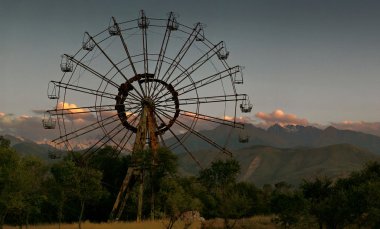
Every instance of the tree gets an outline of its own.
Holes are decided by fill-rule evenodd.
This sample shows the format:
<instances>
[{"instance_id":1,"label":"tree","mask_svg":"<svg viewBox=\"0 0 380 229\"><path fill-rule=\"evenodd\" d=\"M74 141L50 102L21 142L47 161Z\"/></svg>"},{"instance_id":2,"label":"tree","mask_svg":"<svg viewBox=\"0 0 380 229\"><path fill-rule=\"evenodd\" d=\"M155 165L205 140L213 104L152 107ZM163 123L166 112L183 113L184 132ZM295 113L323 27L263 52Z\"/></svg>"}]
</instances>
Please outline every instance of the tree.
<instances>
[{"instance_id":1,"label":"tree","mask_svg":"<svg viewBox=\"0 0 380 229\"><path fill-rule=\"evenodd\" d=\"M305 181L301 186L304 195L310 204L310 214L316 218L320 229L325 225L327 229L331 229L342 228L347 225L352 224L357 224L359 228L362 226L368 226L374 228L379 224L379 215L380 203L378 199L380 196L379 190L380 184L380 167L378 163L371 163L362 170L358 172L353 172L349 177L337 179L334 184L329 178L317 178L313 181Z\"/></svg>"},{"instance_id":2,"label":"tree","mask_svg":"<svg viewBox=\"0 0 380 229\"><path fill-rule=\"evenodd\" d=\"M29 222L31 214L38 214L42 204L46 197L42 190L43 186L42 185L46 176L47 168L42 160L34 157L21 157L12 149L10 147L9 141L8 141L1 137L0 140L0 163L1 161L0 173L0 228L4 223L5 217L8 215L15 216L17 223L21 225L25 222L28 229L29 225Z\"/></svg>"},{"instance_id":3,"label":"tree","mask_svg":"<svg viewBox=\"0 0 380 229\"><path fill-rule=\"evenodd\" d=\"M22 196L19 191L21 186L21 177L19 167L20 169L21 160L20 156L12 149L9 147L11 143L0 135L0 164L1 162L0 171L0 228L2 228L6 217L9 212L14 209L18 209L22 207Z\"/></svg>"},{"instance_id":4,"label":"tree","mask_svg":"<svg viewBox=\"0 0 380 229\"><path fill-rule=\"evenodd\" d=\"M102 186L101 182L102 178L102 173L95 169L85 166L84 167L76 166L75 169L74 186L75 184L74 195L80 200L80 212L78 220L79 229L81 229L81 225L84 211L86 203L90 201L95 201L101 198L105 193Z\"/></svg>"},{"instance_id":5,"label":"tree","mask_svg":"<svg viewBox=\"0 0 380 229\"><path fill-rule=\"evenodd\" d=\"M21 165L22 181L21 190L23 198L23 207L20 211L24 214L26 227L29 228L30 217L32 214L36 216L40 213L41 209L42 203L47 200L47 196L45 194L43 190L43 184L45 180L48 168L42 160L33 156L29 156L22 158Z\"/></svg>"},{"instance_id":6,"label":"tree","mask_svg":"<svg viewBox=\"0 0 380 229\"><path fill-rule=\"evenodd\" d=\"M208 217L222 217L224 220L224 227L229 229L234 227L238 219L246 215L250 205L249 200L245 194L239 191L236 181L238 175L240 171L240 167L239 162L233 159L230 159L225 161L219 160L212 162L210 168L207 168L200 171L199 176L199 181L206 187L207 193L203 192L202 198L202 202L206 203L205 206L204 212L209 213Z\"/></svg>"},{"instance_id":7,"label":"tree","mask_svg":"<svg viewBox=\"0 0 380 229\"><path fill-rule=\"evenodd\" d=\"M78 223L79 229L81 229L82 221L85 208L85 204L89 202L93 202L101 198L105 193L101 183L102 177L102 173L96 169L86 166L80 166L76 165L72 160L67 159L53 166L51 170L54 178L54 183L55 185L54 190L57 192L51 197L57 198L55 202L58 209L58 217L59 223L62 219L63 215L63 208L64 204L67 200L68 196L74 197L78 199L80 204L80 207L78 219Z\"/></svg>"},{"instance_id":8,"label":"tree","mask_svg":"<svg viewBox=\"0 0 380 229\"><path fill-rule=\"evenodd\" d=\"M320 229L322 229L325 222L324 205L327 199L332 193L333 189L332 180L326 177L320 178L318 177L314 180L308 181L304 180L300 187L302 191L304 196L310 203L310 214L314 216L316 219Z\"/></svg>"},{"instance_id":9,"label":"tree","mask_svg":"<svg viewBox=\"0 0 380 229\"><path fill-rule=\"evenodd\" d=\"M49 201L56 207L59 227L60 228L64 215L63 209L65 204L69 197L75 194L75 189L76 183L74 183L76 174L76 168L75 163L70 160L66 159L62 161L55 164L51 167L51 173L54 178L48 181L48 186L50 195Z\"/></svg>"},{"instance_id":10,"label":"tree","mask_svg":"<svg viewBox=\"0 0 380 229\"><path fill-rule=\"evenodd\" d=\"M193 211L198 211L201 207L201 203L198 199L194 197L182 187L179 181L170 177L166 177L161 180L160 189L158 196L160 200L162 209L165 215L169 217L169 221L165 228L171 229L184 212ZM185 227L189 227L192 222L185 222Z\"/></svg>"},{"instance_id":11,"label":"tree","mask_svg":"<svg viewBox=\"0 0 380 229\"><path fill-rule=\"evenodd\" d=\"M299 221L304 212L305 208L305 202L301 194L297 192L277 192L275 191L272 196L271 201L271 211L276 214L276 216L273 221L281 225L285 228L289 228L294 225L296 225Z\"/></svg>"}]
</instances>

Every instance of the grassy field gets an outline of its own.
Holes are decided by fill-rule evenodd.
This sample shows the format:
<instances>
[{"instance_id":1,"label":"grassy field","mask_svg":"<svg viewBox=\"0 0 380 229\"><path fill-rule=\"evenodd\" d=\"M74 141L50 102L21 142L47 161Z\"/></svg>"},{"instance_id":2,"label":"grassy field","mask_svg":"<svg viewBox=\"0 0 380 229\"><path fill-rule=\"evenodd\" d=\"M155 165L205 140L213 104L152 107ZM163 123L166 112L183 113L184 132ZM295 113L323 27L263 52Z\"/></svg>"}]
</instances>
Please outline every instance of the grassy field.
<instances>
[{"instance_id":1,"label":"grassy field","mask_svg":"<svg viewBox=\"0 0 380 229\"><path fill-rule=\"evenodd\" d=\"M164 229L167 222L162 220L160 221L145 221L140 223L132 222L105 223L99 224L94 223L86 222L82 224L82 229L146 229ZM269 216L255 216L255 217L244 219L238 221L235 228L239 229L242 228L246 229L250 228L261 229L275 229L277 228L271 221ZM223 219L213 219L205 222L206 228L223 228ZM33 229L58 229L58 224L50 224L46 225L32 225L28 228ZM78 229L78 224L62 224L60 229ZM194 222L189 229L194 229L201 228L201 222ZM174 226L175 229L180 229L184 228L183 222L178 221ZM4 229L18 229L19 227L8 226L4 226Z\"/></svg>"}]
</instances>

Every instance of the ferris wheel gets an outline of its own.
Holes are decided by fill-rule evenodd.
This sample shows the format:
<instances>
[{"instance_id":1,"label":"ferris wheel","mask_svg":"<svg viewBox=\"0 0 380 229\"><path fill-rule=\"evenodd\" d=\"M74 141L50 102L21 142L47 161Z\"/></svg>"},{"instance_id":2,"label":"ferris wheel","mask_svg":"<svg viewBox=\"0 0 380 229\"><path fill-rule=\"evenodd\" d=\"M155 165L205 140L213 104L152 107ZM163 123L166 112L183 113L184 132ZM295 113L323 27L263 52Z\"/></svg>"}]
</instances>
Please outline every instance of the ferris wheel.
<instances>
[{"instance_id":1,"label":"ferris wheel","mask_svg":"<svg viewBox=\"0 0 380 229\"><path fill-rule=\"evenodd\" d=\"M177 14L170 12L167 18L148 18L144 11L140 11L139 18L121 22L112 17L107 28L96 34L84 33L81 46L75 54L62 54L60 68L63 74L60 80L49 81L48 98L55 101L54 108L47 111L42 125L47 129L59 129L59 135L52 142L68 150L82 150L81 159L85 160L105 145L113 146L119 154L132 153L149 147L154 153L160 145L172 149L180 148L187 153L199 164L186 143L189 136L195 136L211 145L220 152L231 155L230 151L199 131L209 126L223 125L243 129L244 125L238 118L241 114L251 112L252 108L248 95L238 92L244 81L241 66L232 66L228 64L229 52L224 41L213 43L205 37L205 24L199 23L189 26L179 23ZM241 142L249 141L247 137L241 137ZM172 139L169 144L168 139Z\"/></svg>"}]
</instances>

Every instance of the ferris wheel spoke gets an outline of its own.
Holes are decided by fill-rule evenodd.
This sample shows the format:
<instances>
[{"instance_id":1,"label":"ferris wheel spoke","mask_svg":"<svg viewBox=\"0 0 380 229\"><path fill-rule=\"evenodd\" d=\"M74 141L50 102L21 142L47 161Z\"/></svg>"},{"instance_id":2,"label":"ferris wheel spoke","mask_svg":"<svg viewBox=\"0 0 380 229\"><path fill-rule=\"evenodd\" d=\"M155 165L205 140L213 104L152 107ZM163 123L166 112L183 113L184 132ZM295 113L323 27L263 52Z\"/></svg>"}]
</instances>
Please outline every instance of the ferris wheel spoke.
<instances>
[{"instance_id":1,"label":"ferris wheel spoke","mask_svg":"<svg viewBox=\"0 0 380 229\"><path fill-rule=\"evenodd\" d=\"M200 163L196 158L190 151L173 131L170 127L169 130L169 131L173 136L176 140L186 152L196 163L199 167L200 169L204 169L203 168ZM162 123L163 122L165 121L155 112L154 112L157 118L158 117ZM169 116L163 112L159 112L164 116Z\"/></svg>"},{"instance_id":2,"label":"ferris wheel spoke","mask_svg":"<svg viewBox=\"0 0 380 229\"><path fill-rule=\"evenodd\" d=\"M202 66L206 63L220 51L221 49L220 44L223 42L221 42L215 45L199 58L179 75L173 79L170 83L171 84L175 82L175 83L173 86L175 87L181 83L186 77L187 75L191 75L192 74Z\"/></svg>"},{"instance_id":3,"label":"ferris wheel spoke","mask_svg":"<svg viewBox=\"0 0 380 229\"><path fill-rule=\"evenodd\" d=\"M223 147L219 145L212 140L190 127L177 119L176 118L175 123L188 131L199 138L205 141L216 148L217 149L226 154L230 156L232 156L232 153ZM164 111L163 113L164 113L167 115Z\"/></svg>"},{"instance_id":4,"label":"ferris wheel spoke","mask_svg":"<svg viewBox=\"0 0 380 229\"><path fill-rule=\"evenodd\" d=\"M87 159L90 157L105 145L112 140L119 148L120 145L116 143L113 139L124 129L125 129L124 126L121 125L121 128L112 136L109 135L116 130L120 125L117 125L110 131L109 132L105 130L106 134L93 145L88 149L86 151L82 156L82 158ZM94 151L92 151L93 148L106 138L107 137L109 138L104 142ZM132 116L132 114L130 114L128 118ZM135 117L134 121L137 119L136 116Z\"/></svg>"},{"instance_id":5,"label":"ferris wheel spoke","mask_svg":"<svg viewBox=\"0 0 380 229\"><path fill-rule=\"evenodd\" d=\"M144 69L144 74L150 73L149 72L148 55L147 38L147 28L148 27L144 26L141 28L142 32L143 47L143 51ZM144 77L145 79L145 90L149 96L149 94L150 94L147 82L148 77Z\"/></svg>"},{"instance_id":6,"label":"ferris wheel spoke","mask_svg":"<svg viewBox=\"0 0 380 229\"><path fill-rule=\"evenodd\" d=\"M247 95L245 94L236 94L234 95L215 96L199 97L189 98L185 98L179 99L179 105L189 105L193 104L210 103L229 102L233 101L237 102L240 101L244 101ZM156 105L159 105L165 102L168 102L172 99L165 99L167 100L162 100L157 102ZM161 106L165 106L167 105L163 105Z\"/></svg>"},{"instance_id":7,"label":"ferris wheel spoke","mask_svg":"<svg viewBox=\"0 0 380 229\"><path fill-rule=\"evenodd\" d=\"M125 149L126 144L128 143L134 132L128 129L119 143L117 143L114 141L113 141L116 145L116 149L119 148L120 148L120 149L117 154L118 157L119 155L123 149ZM134 115L134 119L130 122L130 126L131 125L135 124L136 120L139 118L142 111L141 109L137 109L140 110L138 114L136 115ZM121 147L122 143L128 134L129 133L130 133L129 136L125 142L122 147ZM114 138L118 133L117 134L113 136L110 140ZM100 147L101 148L104 144ZM128 151L132 152L129 150L128 150Z\"/></svg>"},{"instance_id":8,"label":"ferris wheel spoke","mask_svg":"<svg viewBox=\"0 0 380 229\"><path fill-rule=\"evenodd\" d=\"M157 79L159 79L161 71L162 66L166 52L170 38L171 33L172 29L170 29L169 22L170 24L170 20L174 20L171 18L175 16L174 15L172 11L169 16L168 21L166 26L166 30L162 41L160 51L156 65L155 69L154 74ZM156 81L152 86L155 90L156 89L157 83Z\"/></svg>"},{"instance_id":9,"label":"ferris wheel spoke","mask_svg":"<svg viewBox=\"0 0 380 229\"><path fill-rule=\"evenodd\" d=\"M161 80L166 81L168 81L168 74L171 75L175 70L180 63L183 58L186 54L187 52L190 48L193 43L196 39L199 32L200 23L197 23L195 27L194 27L192 31L176 56L172 61L170 65L162 77ZM158 86L158 84L157 84L153 91L156 91Z\"/></svg>"},{"instance_id":10,"label":"ferris wheel spoke","mask_svg":"<svg viewBox=\"0 0 380 229\"><path fill-rule=\"evenodd\" d=\"M123 137L123 138L120 143L122 143L129 133L129 135L127 139L124 143L122 147L118 147L120 148L116 154L116 157L118 157L121 153L123 150L127 150L130 153L132 153L132 151L126 148L126 146L129 141L133 135L133 132L129 130L128 130Z\"/></svg>"},{"instance_id":11,"label":"ferris wheel spoke","mask_svg":"<svg viewBox=\"0 0 380 229\"><path fill-rule=\"evenodd\" d=\"M114 107L114 105L104 105L100 106L96 106L84 107L66 108L58 108L46 111L48 112L52 115L56 116L61 115L68 115L79 114L94 113L107 111L111 111L115 110Z\"/></svg>"},{"instance_id":12,"label":"ferris wheel spoke","mask_svg":"<svg viewBox=\"0 0 380 229\"><path fill-rule=\"evenodd\" d=\"M96 46L106 58L113 66L123 78L127 81L129 80L124 74L118 67L110 58L100 46L93 38L92 35L91 37L87 31L86 33L91 40L93 41ZM143 94L142 96L137 89L136 92L140 97L140 98L144 98L145 97L145 93L141 85L140 84L140 88Z\"/></svg>"},{"instance_id":13,"label":"ferris wheel spoke","mask_svg":"<svg viewBox=\"0 0 380 229\"><path fill-rule=\"evenodd\" d=\"M124 126L121 126L121 129L120 126L121 125L116 125L112 130L108 132L100 139L83 153L80 157L85 161L87 160L100 149L109 142L118 134L124 129ZM113 132L118 128L119 128L119 130L115 131L117 132L111 136L110 136L112 132ZM102 144L99 146L94 150L93 149L100 143ZM107 138L109 138L103 142L102 141Z\"/></svg>"},{"instance_id":14,"label":"ferris wheel spoke","mask_svg":"<svg viewBox=\"0 0 380 229\"><path fill-rule=\"evenodd\" d=\"M68 115L77 114L94 113L108 111L115 111L115 106L125 106L123 105L101 105L97 106L88 106L82 107L64 108L58 108L46 111L48 112L52 115ZM127 110L135 109L141 105L139 103L135 103L133 104L137 106L132 107L128 107Z\"/></svg>"},{"instance_id":15,"label":"ferris wheel spoke","mask_svg":"<svg viewBox=\"0 0 380 229\"><path fill-rule=\"evenodd\" d=\"M68 89L70 90L84 93L98 96L108 98L113 99L118 95L110 93L106 92L101 92L101 91L88 88L71 84L67 83L60 82L56 81L49 81L51 82L58 86L59 88Z\"/></svg>"},{"instance_id":16,"label":"ferris wheel spoke","mask_svg":"<svg viewBox=\"0 0 380 229\"><path fill-rule=\"evenodd\" d=\"M117 121L119 121L119 119L114 119L119 113L113 115L111 115L95 122L89 124L76 130L61 136L60 137L53 140L53 142L55 142L58 144L63 143L61 142L67 141L80 136L91 132L100 128L104 128L104 127ZM137 110L126 115L127 120L128 119L132 116L139 112L141 108L139 108L139 106ZM61 140L60 143L56 141ZM105 124L104 123L105 121L108 121ZM111 121L107 120L113 119Z\"/></svg>"},{"instance_id":17,"label":"ferris wheel spoke","mask_svg":"<svg viewBox=\"0 0 380 229\"><path fill-rule=\"evenodd\" d=\"M177 88L178 96L179 96L187 93L200 88L208 85L215 82L222 80L227 77L230 77L235 74L239 72L240 72L240 66L237 66L230 68L217 73L206 77L193 83L191 83L182 87L178 89Z\"/></svg>"},{"instance_id":18,"label":"ferris wheel spoke","mask_svg":"<svg viewBox=\"0 0 380 229\"><path fill-rule=\"evenodd\" d=\"M211 48L204 54L186 69L182 71L181 72L178 76L171 80L169 84L173 84L174 83L173 87L177 86L181 83L198 69L206 63L221 50L220 45L222 41ZM174 72L173 70L166 79L169 80ZM158 89L158 91L162 91L163 86L160 86L162 87ZM153 97L156 99L158 95L158 93Z\"/></svg>"},{"instance_id":19,"label":"ferris wheel spoke","mask_svg":"<svg viewBox=\"0 0 380 229\"><path fill-rule=\"evenodd\" d=\"M167 25L166 29L161 45L160 52L158 56L158 60L157 60L154 72L155 77L158 79L160 75L162 65L165 55L168 45L168 43L170 39L171 31Z\"/></svg>"},{"instance_id":20,"label":"ferris wheel spoke","mask_svg":"<svg viewBox=\"0 0 380 229\"><path fill-rule=\"evenodd\" d=\"M178 96L182 95L208 85L215 82L222 80L227 77L230 77L240 71L240 67L239 66L235 66L235 67L224 70L206 77L199 80L195 82L192 82L189 84L181 87L181 88L175 90L178 92ZM170 94L169 92L165 92L165 94L159 95L158 94L159 97L155 100L159 100L163 97Z\"/></svg>"},{"instance_id":21,"label":"ferris wheel spoke","mask_svg":"<svg viewBox=\"0 0 380 229\"><path fill-rule=\"evenodd\" d=\"M120 38L124 49L127 55L130 65L131 66L134 73L136 75L138 74L135 67L133 62L129 51L128 48L127 44L121 32L119 25L116 21L114 17L112 17L112 19L117 30L118 34Z\"/></svg>"},{"instance_id":22,"label":"ferris wheel spoke","mask_svg":"<svg viewBox=\"0 0 380 229\"><path fill-rule=\"evenodd\" d=\"M120 147L120 149L117 154L117 156L119 156L122 150L127 148L125 148L126 145L129 141L133 135L133 131L132 131L128 129L124 136L123 135L123 139L120 142L121 144L129 133L129 135L127 139L124 143L122 147ZM135 124L136 120L138 120L138 117L140 117L142 110L135 116L135 117L133 121L132 120L130 124L133 125ZM129 150L128 150L128 151L132 152Z\"/></svg>"},{"instance_id":23,"label":"ferris wheel spoke","mask_svg":"<svg viewBox=\"0 0 380 229\"><path fill-rule=\"evenodd\" d=\"M102 80L113 86L117 88L119 88L119 85L106 77L93 69L80 61L76 59L72 56L70 56L66 54L64 54L68 59L86 70Z\"/></svg>"},{"instance_id":24,"label":"ferris wheel spoke","mask_svg":"<svg viewBox=\"0 0 380 229\"><path fill-rule=\"evenodd\" d=\"M200 113L196 113L189 111L180 109L180 114L185 116L203 120L206 121L220 124L233 127L242 129L244 128L244 124L239 122L233 121L212 116L206 115ZM165 108L167 109L162 109L169 112L174 113L176 112L174 108Z\"/></svg>"},{"instance_id":25,"label":"ferris wheel spoke","mask_svg":"<svg viewBox=\"0 0 380 229\"><path fill-rule=\"evenodd\" d=\"M58 144L64 143L63 142L71 140L75 138L89 133L102 127L100 124L100 121L97 121L90 124L80 128L76 130L61 136L60 137L53 140L51 141ZM105 126L111 124L119 120L117 119L111 119L114 118L118 115L116 114L111 116L110 116L102 120L102 122L109 120L111 121L108 121L102 126Z\"/></svg>"}]
</instances>

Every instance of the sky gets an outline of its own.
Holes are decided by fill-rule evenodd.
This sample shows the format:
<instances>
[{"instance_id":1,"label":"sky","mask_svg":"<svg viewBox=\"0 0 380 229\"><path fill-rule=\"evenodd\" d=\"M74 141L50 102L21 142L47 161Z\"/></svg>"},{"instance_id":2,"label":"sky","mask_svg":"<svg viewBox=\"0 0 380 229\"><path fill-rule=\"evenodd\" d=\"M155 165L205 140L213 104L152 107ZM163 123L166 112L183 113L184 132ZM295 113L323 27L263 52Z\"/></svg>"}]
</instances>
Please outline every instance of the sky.
<instances>
[{"instance_id":1,"label":"sky","mask_svg":"<svg viewBox=\"0 0 380 229\"><path fill-rule=\"evenodd\" d=\"M275 123L324 126L333 125L340 128L357 130L380 135L380 13L380 2L375 0L238 0L234 1L226 0L194 1L187 0L107 1L94 0L90 1L54 1L2 0L0 9L0 131L23 128L27 120L39 120L35 111L49 109L51 105L45 94L49 80L58 80L62 76L59 66L61 53L74 52L80 46L83 32L97 33L107 27L111 16L125 20L137 18L139 10L144 9L148 17L165 18L169 11L177 12L181 23L190 25L201 21L207 25L205 29L206 37L213 41L225 40L230 54L228 62L245 66L242 92L249 95L254 106L253 112L247 118L253 122L265 126Z\"/></svg>"}]
</instances>

